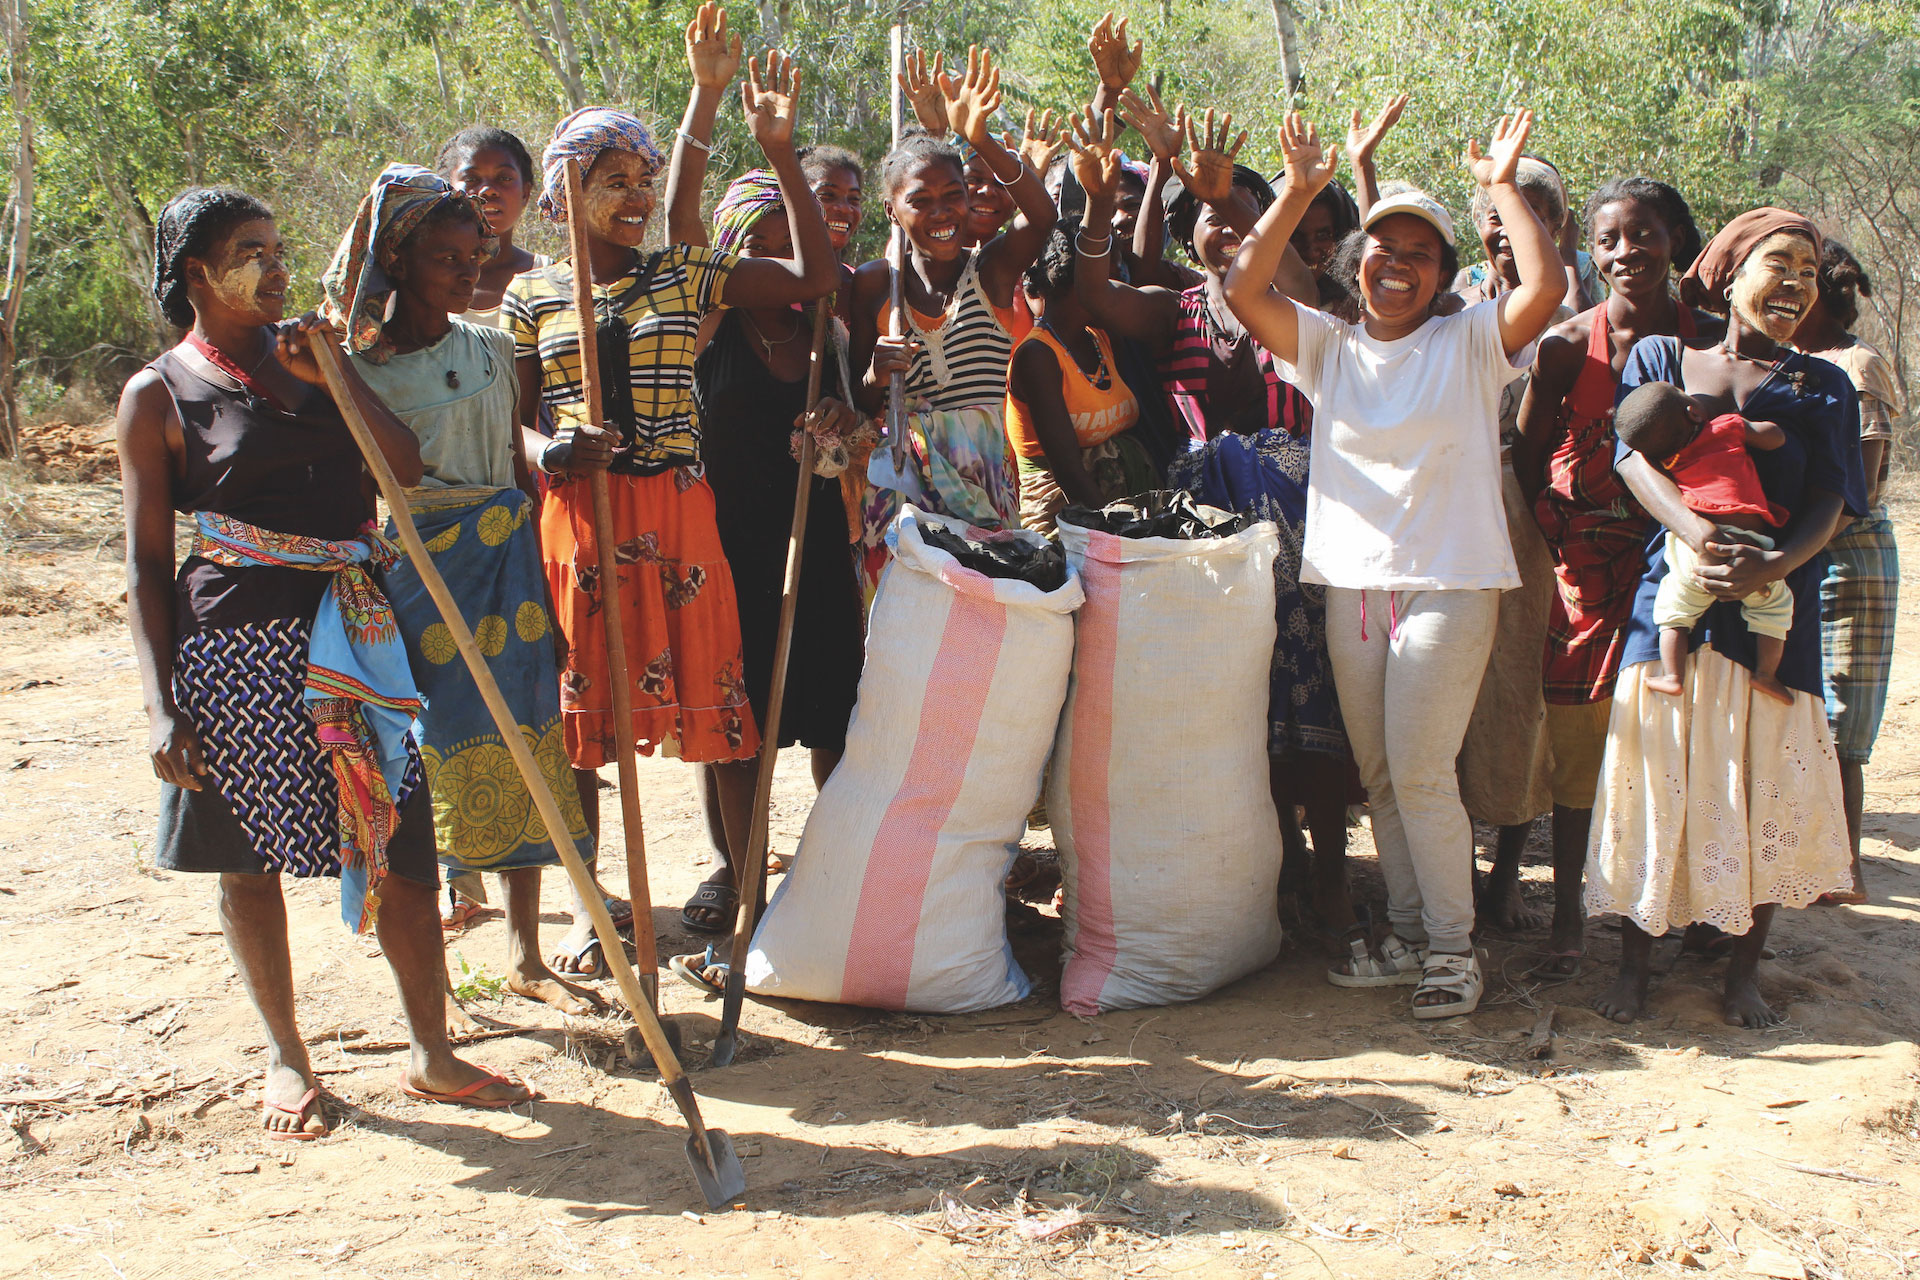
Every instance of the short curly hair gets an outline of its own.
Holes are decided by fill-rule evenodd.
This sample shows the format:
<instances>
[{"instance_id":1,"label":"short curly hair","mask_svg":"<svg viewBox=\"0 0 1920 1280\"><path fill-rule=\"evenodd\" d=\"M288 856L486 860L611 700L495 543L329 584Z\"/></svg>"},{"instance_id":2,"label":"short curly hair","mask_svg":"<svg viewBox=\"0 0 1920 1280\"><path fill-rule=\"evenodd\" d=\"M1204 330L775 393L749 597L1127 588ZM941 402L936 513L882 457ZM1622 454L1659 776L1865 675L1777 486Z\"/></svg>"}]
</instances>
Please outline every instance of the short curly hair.
<instances>
[{"instance_id":1,"label":"short curly hair","mask_svg":"<svg viewBox=\"0 0 1920 1280\"><path fill-rule=\"evenodd\" d=\"M1665 183L1642 176L1617 177L1601 185L1586 202L1582 218L1590 235L1595 215L1606 205L1631 200L1648 206L1661 218L1670 236L1671 262L1674 270L1683 272L1690 267L1703 248L1704 241L1687 201L1676 189Z\"/></svg>"},{"instance_id":2,"label":"short curly hair","mask_svg":"<svg viewBox=\"0 0 1920 1280\"><path fill-rule=\"evenodd\" d=\"M182 330L193 326L195 315L184 272L188 258L204 258L227 233L244 222L274 217L271 208L258 198L237 189L221 187L196 187L182 191L164 206L155 222L153 295L169 323Z\"/></svg>"},{"instance_id":3,"label":"short curly hair","mask_svg":"<svg viewBox=\"0 0 1920 1280\"><path fill-rule=\"evenodd\" d=\"M1850 331L1859 318L1859 296L1872 296L1871 281L1863 266L1845 245L1828 237L1824 242L1818 284L1819 297L1829 314L1844 328Z\"/></svg>"}]
</instances>

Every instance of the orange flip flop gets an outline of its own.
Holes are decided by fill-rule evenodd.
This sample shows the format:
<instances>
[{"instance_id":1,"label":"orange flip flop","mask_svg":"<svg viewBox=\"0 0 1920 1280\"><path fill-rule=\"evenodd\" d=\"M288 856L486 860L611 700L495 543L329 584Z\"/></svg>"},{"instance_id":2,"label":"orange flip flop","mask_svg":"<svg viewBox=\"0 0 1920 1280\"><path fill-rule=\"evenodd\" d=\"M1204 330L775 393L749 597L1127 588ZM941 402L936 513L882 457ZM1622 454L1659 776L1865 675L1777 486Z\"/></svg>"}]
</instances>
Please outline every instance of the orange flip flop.
<instances>
[{"instance_id":1,"label":"orange flip flop","mask_svg":"<svg viewBox=\"0 0 1920 1280\"><path fill-rule=\"evenodd\" d=\"M528 1097L508 1100L481 1099L473 1096L479 1091L493 1085L527 1087L521 1082L481 1066L485 1075L458 1090L446 1093L416 1088L410 1084L403 1071L400 1090L408 1096L419 1100L452 1105L461 1105L482 1109L503 1109L540 1100L542 1095L530 1089Z\"/></svg>"},{"instance_id":2,"label":"orange flip flop","mask_svg":"<svg viewBox=\"0 0 1920 1280\"><path fill-rule=\"evenodd\" d=\"M328 1135L309 1132L304 1127L309 1116L308 1108L316 1103L321 1092L317 1086L308 1089L296 1103L290 1104L263 1098L263 1109L291 1116L300 1122L299 1126L291 1130L264 1129L267 1136L276 1140L291 1141L313 1141ZM314 1115L324 1120L316 1108Z\"/></svg>"}]
</instances>

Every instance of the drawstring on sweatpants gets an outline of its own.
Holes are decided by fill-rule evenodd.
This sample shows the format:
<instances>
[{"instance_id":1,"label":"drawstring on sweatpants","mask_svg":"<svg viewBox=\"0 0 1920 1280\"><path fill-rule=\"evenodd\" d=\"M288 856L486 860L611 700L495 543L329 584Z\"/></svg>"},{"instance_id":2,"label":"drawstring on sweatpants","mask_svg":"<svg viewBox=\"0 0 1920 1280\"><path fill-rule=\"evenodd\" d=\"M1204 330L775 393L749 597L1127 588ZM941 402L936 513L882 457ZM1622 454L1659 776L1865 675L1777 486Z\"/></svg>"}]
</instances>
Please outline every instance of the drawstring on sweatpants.
<instances>
[{"instance_id":1,"label":"drawstring on sweatpants","mask_svg":"<svg viewBox=\"0 0 1920 1280\"><path fill-rule=\"evenodd\" d=\"M1397 591L1387 592L1389 608L1389 643L1397 642L1398 634L1402 620L1397 608ZM1367 640L1367 591L1362 589L1360 603L1360 638L1363 643Z\"/></svg>"}]
</instances>

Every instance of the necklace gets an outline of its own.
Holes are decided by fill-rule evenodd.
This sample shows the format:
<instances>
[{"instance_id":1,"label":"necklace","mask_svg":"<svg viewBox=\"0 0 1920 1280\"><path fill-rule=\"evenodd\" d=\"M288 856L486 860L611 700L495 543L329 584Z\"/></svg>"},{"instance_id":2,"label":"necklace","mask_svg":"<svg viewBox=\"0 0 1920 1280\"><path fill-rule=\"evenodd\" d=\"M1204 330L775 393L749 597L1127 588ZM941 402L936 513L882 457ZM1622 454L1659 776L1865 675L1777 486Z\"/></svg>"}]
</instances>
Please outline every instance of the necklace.
<instances>
[{"instance_id":1,"label":"necklace","mask_svg":"<svg viewBox=\"0 0 1920 1280\"><path fill-rule=\"evenodd\" d=\"M753 337L763 347L765 360L770 363L775 347L791 341L799 335L801 322L797 315L794 321L792 330L786 335L777 339L768 339L750 313L743 310L742 316L753 332Z\"/></svg>"},{"instance_id":2,"label":"necklace","mask_svg":"<svg viewBox=\"0 0 1920 1280\"><path fill-rule=\"evenodd\" d=\"M1079 369L1079 359L1067 345L1067 340L1049 320L1042 316L1037 322L1050 333L1073 361L1076 368L1091 385L1102 392L1110 388L1110 377L1105 358L1091 328L1083 328L1082 332L1091 340L1094 348L1094 367L1091 371Z\"/></svg>"},{"instance_id":3,"label":"necklace","mask_svg":"<svg viewBox=\"0 0 1920 1280\"><path fill-rule=\"evenodd\" d=\"M1778 348L1778 354L1770 362L1742 353L1724 338L1716 345L1730 358L1766 369L1768 378L1778 374L1791 386L1796 394L1803 392L1807 374L1803 368L1788 373L1782 366L1793 353L1791 349L1783 346ZM1763 386L1767 379L1762 379Z\"/></svg>"}]
</instances>

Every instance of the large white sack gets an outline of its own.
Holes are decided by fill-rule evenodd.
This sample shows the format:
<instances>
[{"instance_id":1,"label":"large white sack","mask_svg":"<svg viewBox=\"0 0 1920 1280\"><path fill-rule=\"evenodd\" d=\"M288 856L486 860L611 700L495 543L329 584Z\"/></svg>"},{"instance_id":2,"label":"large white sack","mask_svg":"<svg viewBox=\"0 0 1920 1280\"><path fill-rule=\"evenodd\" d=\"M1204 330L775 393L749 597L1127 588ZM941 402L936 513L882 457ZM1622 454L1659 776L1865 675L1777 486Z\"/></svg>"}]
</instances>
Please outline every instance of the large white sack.
<instances>
[{"instance_id":1,"label":"large white sack","mask_svg":"<svg viewBox=\"0 0 1920 1280\"><path fill-rule=\"evenodd\" d=\"M1058 526L1070 565L1080 571L1087 601L1077 616L1075 664L1048 785L1048 813L1063 865L1065 937L1061 1006L1076 1015L1195 999L1272 961L1282 942L1276 907L1281 847L1266 754L1269 669L1276 635L1272 571L1278 532L1269 521L1220 539L1128 538L1089 529L1063 517Z\"/></svg>"},{"instance_id":2,"label":"large white sack","mask_svg":"<svg viewBox=\"0 0 1920 1280\"><path fill-rule=\"evenodd\" d=\"M1010 536L1044 546L1038 534L987 535L907 505L888 534L896 553L882 580L869 619L865 662L844 755L811 810L793 863L756 932L744 975L749 989L762 995L927 1012L969 1012L1019 1000L1031 991L1006 939L1003 883L1041 784L1063 702L1073 653L1073 612L1084 599L1076 574L1050 593L1024 581L986 577L923 541L914 520L931 521L978 538Z\"/></svg>"}]
</instances>

